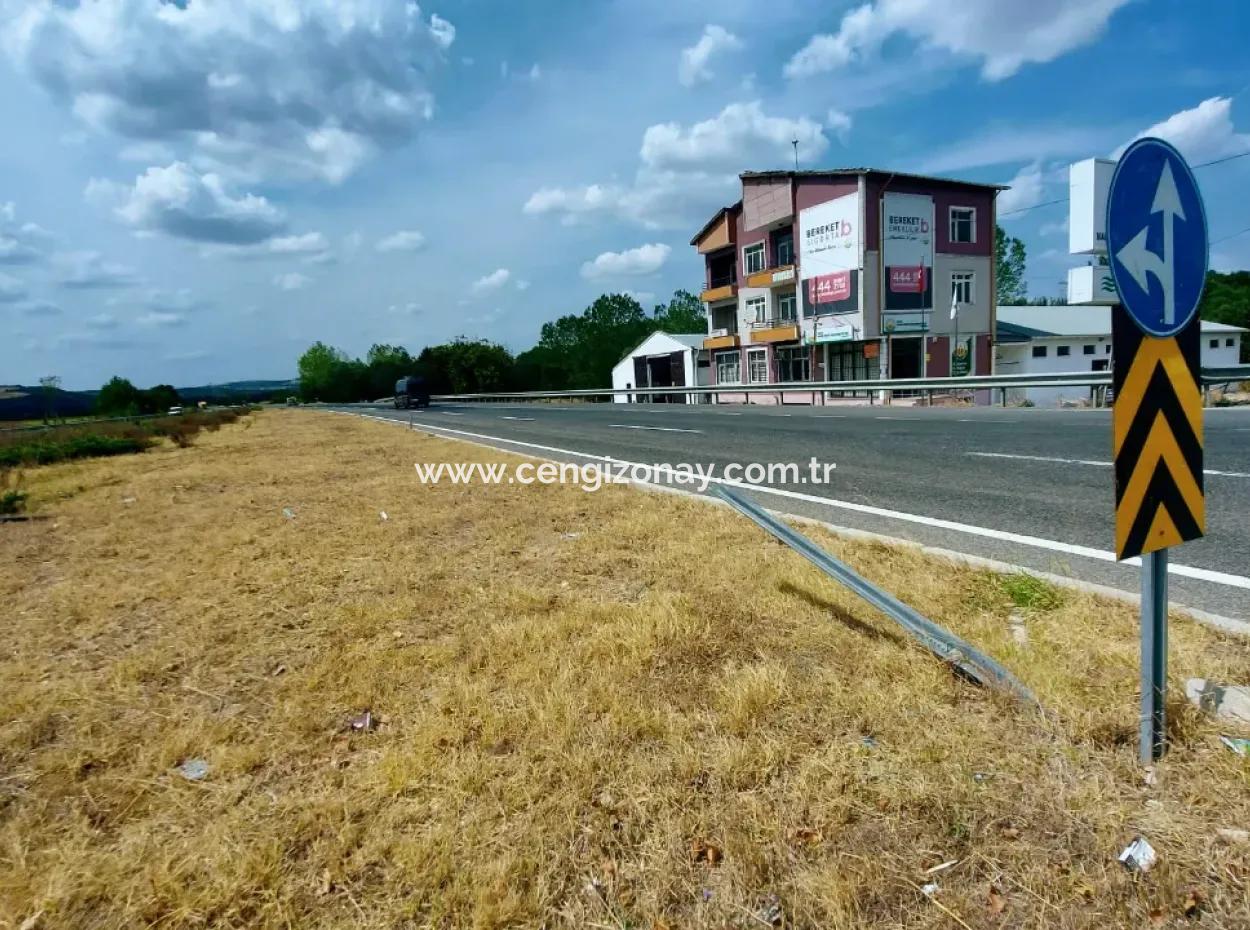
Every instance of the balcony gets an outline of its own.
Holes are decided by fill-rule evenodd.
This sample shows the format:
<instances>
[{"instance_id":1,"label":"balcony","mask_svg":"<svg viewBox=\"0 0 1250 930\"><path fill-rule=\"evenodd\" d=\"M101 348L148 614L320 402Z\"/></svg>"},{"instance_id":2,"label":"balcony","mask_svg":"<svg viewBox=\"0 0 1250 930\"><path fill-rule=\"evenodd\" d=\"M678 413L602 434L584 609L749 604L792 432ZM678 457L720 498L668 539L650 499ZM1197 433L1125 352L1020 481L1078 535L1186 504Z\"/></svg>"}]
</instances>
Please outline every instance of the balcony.
<instances>
[{"instance_id":1,"label":"balcony","mask_svg":"<svg viewBox=\"0 0 1250 930\"><path fill-rule=\"evenodd\" d=\"M735 298L737 293L736 273L732 273L710 276L707 288L701 292L700 299L707 304Z\"/></svg>"},{"instance_id":2,"label":"balcony","mask_svg":"<svg viewBox=\"0 0 1250 930\"><path fill-rule=\"evenodd\" d=\"M702 344L702 348L706 350L713 350L737 348L740 344L739 336L735 330L726 328L720 328L712 331Z\"/></svg>"},{"instance_id":3,"label":"balcony","mask_svg":"<svg viewBox=\"0 0 1250 930\"><path fill-rule=\"evenodd\" d=\"M770 287L786 285L793 285L796 279L796 270L794 264L788 264L766 269L747 276L747 285L751 287Z\"/></svg>"},{"instance_id":4,"label":"balcony","mask_svg":"<svg viewBox=\"0 0 1250 930\"><path fill-rule=\"evenodd\" d=\"M799 327L797 321L793 318L783 318L779 317L753 321L751 325L750 343L755 344L763 344L798 341L799 337Z\"/></svg>"}]
</instances>

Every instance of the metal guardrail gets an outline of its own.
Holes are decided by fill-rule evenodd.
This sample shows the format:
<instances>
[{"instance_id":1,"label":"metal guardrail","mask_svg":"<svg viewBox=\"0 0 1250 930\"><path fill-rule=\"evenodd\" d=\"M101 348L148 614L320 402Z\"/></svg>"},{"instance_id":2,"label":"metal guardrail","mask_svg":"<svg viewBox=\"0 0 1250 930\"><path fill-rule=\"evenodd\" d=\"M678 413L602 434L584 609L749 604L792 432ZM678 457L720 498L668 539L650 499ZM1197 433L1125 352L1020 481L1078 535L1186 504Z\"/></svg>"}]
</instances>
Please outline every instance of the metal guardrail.
<instances>
[{"instance_id":1,"label":"metal guardrail","mask_svg":"<svg viewBox=\"0 0 1250 930\"><path fill-rule=\"evenodd\" d=\"M829 576L844 585L887 616L930 652L979 684L1001 688L1029 704L1041 706L1036 697L1006 668L965 641L929 620L897 598L863 578L851 568L738 493L720 485L713 485L711 492L811 562Z\"/></svg>"},{"instance_id":2,"label":"metal guardrail","mask_svg":"<svg viewBox=\"0 0 1250 930\"><path fill-rule=\"evenodd\" d=\"M89 418L80 419L62 423L38 424L26 426L0 428L0 435L23 432L36 432L80 428L87 428L103 423L136 422L163 418L167 419L224 409L240 409L250 405L244 404L220 405L201 410L195 407L187 407L181 414L172 414L168 413L138 414L132 416Z\"/></svg>"},{"instance_id":3,"label":"metal guardrail","mask_svg":"<svg viewBox=\"0 0 1250 930\"><path fill-rule=\"evenodd\" d=\"M1085 371L1021 375L992 375L936 378L872 379L837 381L656 387L652 388L605 388L556 391L488 392L434 395L431 399L442 401L553 399L625 396L805 393L896 392L964 392L973 390L1041 387L1111 387L1113 373ZM1200 381L1205 385L1250 379L1250 365L1225 368L1203 368Z\"/></svg>"}]
</instances>

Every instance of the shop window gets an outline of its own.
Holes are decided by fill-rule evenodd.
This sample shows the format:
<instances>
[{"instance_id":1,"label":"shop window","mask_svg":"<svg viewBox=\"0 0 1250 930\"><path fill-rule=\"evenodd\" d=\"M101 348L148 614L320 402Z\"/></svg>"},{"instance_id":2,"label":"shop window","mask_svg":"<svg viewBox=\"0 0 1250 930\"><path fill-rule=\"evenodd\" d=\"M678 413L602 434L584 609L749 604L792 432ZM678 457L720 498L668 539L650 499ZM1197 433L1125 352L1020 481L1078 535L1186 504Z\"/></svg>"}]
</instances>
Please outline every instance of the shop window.
<instances>
[{"instance_id":1,"label":"shop window","mask_svg":"<svg viewBox=\"0 0 1250 930\"><path fill-rule=\"evenodd\" d=\"M782 347L776 349L778 373L778 380L782 382L798 382L810 380L810 351L808 347L802 346Z\"/></svg>"}]
</instances>

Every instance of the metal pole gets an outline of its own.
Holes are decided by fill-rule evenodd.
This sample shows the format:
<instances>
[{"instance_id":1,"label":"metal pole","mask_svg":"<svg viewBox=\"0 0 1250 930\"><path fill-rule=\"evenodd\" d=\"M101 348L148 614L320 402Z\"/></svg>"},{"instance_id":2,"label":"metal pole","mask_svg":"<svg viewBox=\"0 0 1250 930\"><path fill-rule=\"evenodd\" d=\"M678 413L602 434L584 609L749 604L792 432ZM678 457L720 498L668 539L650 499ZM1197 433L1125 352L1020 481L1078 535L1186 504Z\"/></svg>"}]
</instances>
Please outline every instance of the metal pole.
<instances>
[{"instance_id":1,"label":"metal pole","mask_svg":"<svg viewBox=\"0 0 1250 930\"><path fill-rule=\"evenodd\" d=\"M1167 575L1168 553L1166 548L1141 556L1141 678L1140 760L1145 766L1162 757L1166 739L1166 720L1165 715L1167 660Z\"/></svg>"}]
</instances>

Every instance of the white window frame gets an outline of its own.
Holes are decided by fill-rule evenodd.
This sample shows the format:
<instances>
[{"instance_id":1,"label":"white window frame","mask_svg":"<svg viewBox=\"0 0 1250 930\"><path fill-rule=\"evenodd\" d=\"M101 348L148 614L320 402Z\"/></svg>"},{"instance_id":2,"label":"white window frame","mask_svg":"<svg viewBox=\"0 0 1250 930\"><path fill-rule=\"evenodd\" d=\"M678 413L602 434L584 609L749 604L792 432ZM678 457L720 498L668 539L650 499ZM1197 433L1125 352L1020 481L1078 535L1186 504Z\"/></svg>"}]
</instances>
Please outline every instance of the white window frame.
<instances>
[{"instance_id":1,"label":"white window frame","mask_svg":"<svg viewBox=\"0 0 1250 930\"><path fill-rule=\"evenodd\" d=\"M744 276L748 276L762 272L767 269L766 243L762 241L749 245L742 248ZM758 249L759 259L759 267L753 269L748 258L749 253L753 254Z\"/></svg>"},{"instance_id":2,"label":"white window frame","mask_svg":"<svg viewBox=\"0 0 1250 930\"><path fill-rule=\"evenodd\" d=\"M948 220L948 241L957 244L976 244L977 239L976 232L977 208L973 207L952 205L949 209ZM963 240L955 238L955 217L956 211L969 214L970 222L969 240Z\"/></svg>"},{"instance_id":3,"label":"white window frame","mask_svg":"<svg viewBox=\"0 0 1250 930\"><path fill-rule=\"evenodd\" d=\"M973 305L976 301L976 291L975 287L976 273L972 271L951 271L951 289L952 301L956 300L955 295L957 286L962 294L966 283L967 298L958 298L958 303L962 305Z\"/></svg>"},{"instance_id":4,"label":"white window frame","mask_svg":"<svg viewBox=\"0 0 1250 930\"><path fill-rule=\"evenodd\" d=\"M776 294L776 304L777 320L787 322L796 322L798 318L798 304L797 291L787 291ZM784 308L788 302L790 306L790 312L788 316Z\"/></svg>"},{"instance_id":5,"label":"white window frame","mask_svg":"<svg viewBox=\"0 0 1250 930\"><path fill-rule=\"evenodd\" d=\"M748 383L753 384L769 384L768 357L767 348L749 348L746 353L747 357ZM762 357L763 361L763 380L757 380L754 376L753 365L757 357Z\"/></svg>"},{"instance_id":6,"label":"white window frame","mask_svg":"<svg viewBox=\"0 0 1250 930\"><path fill-rule=\"evenodd\" d=\"M746 298L744 304L750 325L755 326L760 326L768 323L768 307L767 294Z\"/></svg>"},{"instance_id":7,"label":"white window frame","mask_svg":"<svg viewBox=\"0 0 1250 930\"><path fill-rule=\"evenodd\" d=\"M716 352L715 356L717 380L717 384L741 384L741 353L736 350L728 351ZM736 377L731 380L722 380L722 359L732 358L734 362L734 367L736 371Z\"/></svg>"}]
</instances>

